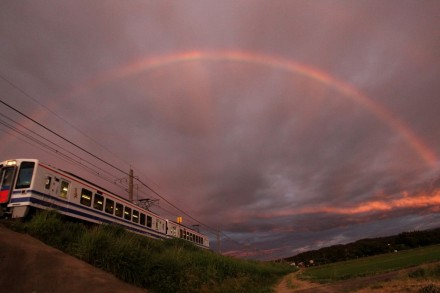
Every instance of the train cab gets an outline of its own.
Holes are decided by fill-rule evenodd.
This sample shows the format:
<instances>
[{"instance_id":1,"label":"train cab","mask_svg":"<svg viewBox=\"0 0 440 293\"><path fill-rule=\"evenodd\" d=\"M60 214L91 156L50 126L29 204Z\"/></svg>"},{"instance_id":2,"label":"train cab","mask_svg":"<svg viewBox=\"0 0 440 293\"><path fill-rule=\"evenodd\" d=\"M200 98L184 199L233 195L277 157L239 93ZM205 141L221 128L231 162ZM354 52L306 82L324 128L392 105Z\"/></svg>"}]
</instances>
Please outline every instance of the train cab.
<instances>
[{"instance_id":1,"label":"train cab","mask_svg":"<svg viewBox=\"0 0 440 293\"><path fill-rule=\"evenodd\" d=\"M8 160L0 163L0 217L6 217L10 216L15 217L23 217L27 214L29 207L28 205L23 205L21 198L26 197L30 190L33 180L35 168L38 163L38 160L32 160L19 159L15 160ZM15 207L12 210L11 207Z\"/></svg>"}]
</instances>

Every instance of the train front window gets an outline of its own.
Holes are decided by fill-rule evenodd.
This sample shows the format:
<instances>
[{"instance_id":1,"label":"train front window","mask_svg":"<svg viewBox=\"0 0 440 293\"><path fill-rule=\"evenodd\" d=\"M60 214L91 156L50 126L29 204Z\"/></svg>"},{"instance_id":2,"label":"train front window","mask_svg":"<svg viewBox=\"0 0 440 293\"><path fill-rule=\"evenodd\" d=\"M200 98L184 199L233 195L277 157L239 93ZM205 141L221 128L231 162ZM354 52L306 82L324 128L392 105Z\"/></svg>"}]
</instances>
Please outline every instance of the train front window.
<instances>
[{"instance_id":1,"label":"train front window","mask_svg":"<svg viewBox=\"0 0 440 293\"><path fill-rule=\"evenodd\" d=\"M13 172L14 168L10 167L6 168L5 167L2 171L2 175L1 182L2 187L5 187L10 188L12 183L13 176Z\"/></svg>"},{"instance_id":2,"label":"train front window","mask_svg":"<svg viewBox=\"0 0 440 293\"><path fill-rule=\"evenodd\" d=\"M33 172L35 164L34 162L22 162L20 168L15 188L18 189L29 188L31 184Z\"/></svg>"},{"instance_id":3,"label":"train front window","mask_svg":"<svg viewBox=\"0 0 440 293\"><path fill-rule=\"evenodd\" d=\"M14 172L15 167L5 167L7 168L2 168L0 176L0 203L4 203L9 201L10 190L12 189L12 184Z\"/></svg>"}]
</instances>

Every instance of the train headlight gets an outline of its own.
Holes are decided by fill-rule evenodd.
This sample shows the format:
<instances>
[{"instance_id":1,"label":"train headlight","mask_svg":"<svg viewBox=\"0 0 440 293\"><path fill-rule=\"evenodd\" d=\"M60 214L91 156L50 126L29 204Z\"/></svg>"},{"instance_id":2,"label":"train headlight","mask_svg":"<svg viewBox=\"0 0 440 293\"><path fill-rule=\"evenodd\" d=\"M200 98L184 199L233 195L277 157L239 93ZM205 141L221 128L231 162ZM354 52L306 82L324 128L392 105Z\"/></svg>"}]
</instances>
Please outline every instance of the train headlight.
<instances>
[{"instance_id":1,"label":"train headlight","mask_svg":"<svg viewBox=\"0 0 440 293\"><path fill-rule=\"evenodd\" d=\"M7 166L15 166L17 164L16 160L8 160L6 163Z\"/></svg>"}]
</instances>

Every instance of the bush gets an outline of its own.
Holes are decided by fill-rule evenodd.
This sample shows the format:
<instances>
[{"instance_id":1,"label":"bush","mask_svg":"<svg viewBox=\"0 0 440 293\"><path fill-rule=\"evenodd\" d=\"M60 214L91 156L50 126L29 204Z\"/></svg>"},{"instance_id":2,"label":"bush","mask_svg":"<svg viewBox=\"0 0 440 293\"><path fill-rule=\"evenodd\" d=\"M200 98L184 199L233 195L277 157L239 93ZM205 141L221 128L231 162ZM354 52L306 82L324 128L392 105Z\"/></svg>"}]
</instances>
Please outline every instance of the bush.
<instances>
[{"instance_id":1,"label":"bush","mask_svg":"<svg viewBox=\"0 0 440 293\"><path fill-rule=\"evenodd\" d=\"M408 273L408 276L411 278L427 279L428 278L439 278L440 276L440 265L431 266L433 265L429 266L425 266L420 268L418 268Z\"/></svg>"},{"instance_id":2,"label":"bush","mask_svg":"<svg viewBox=\"0 0 440 293\"><path fill-rule=\"evenodd\" d=\"M37 212L31 220L23 225L21 229L26 232L50 245L55 247L61 250L72 254L77 248L78 240L82 238L87 229L82 223L73 223L65 221L62 215L61 215L54 210L43 211Z\"/></svg>"},{"instance_id":3,"label":"bush","mask_svg":"<svg viewBox=\"0 0 440 293\"><path fill-rule=\"evenodd\" d=\"M428 285L424 287L422 287L419 291L419 293L440 293L440 287L437 286L433 284L429 284L431 285Z\"/></svg>"}]
</instances>

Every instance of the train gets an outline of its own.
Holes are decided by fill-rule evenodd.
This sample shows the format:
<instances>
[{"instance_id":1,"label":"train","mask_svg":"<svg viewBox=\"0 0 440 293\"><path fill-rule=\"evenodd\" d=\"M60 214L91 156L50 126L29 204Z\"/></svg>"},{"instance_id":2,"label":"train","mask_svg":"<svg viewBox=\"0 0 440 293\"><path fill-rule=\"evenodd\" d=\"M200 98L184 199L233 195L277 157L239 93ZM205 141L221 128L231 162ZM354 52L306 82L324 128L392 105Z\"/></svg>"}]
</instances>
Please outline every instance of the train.
<instances>
[{"instance_id":1,"label":"train","mask_svg":"<svg viewBox=\"0 0 440 293\"><path fill-rule=\"evenodd\" d=\"M44 163L37 159L11 159L0 162L0 217L24 218L34 211L38 210L53 209L66 216L83 221L98 224L115 224L123 226L129 231L157 239L180 238L190 242L199 247L209 249L209 238L205 235L196 230L174 221L169 220L145 208L70 172L65 171Z\"/></svg>"}]
</instances>

